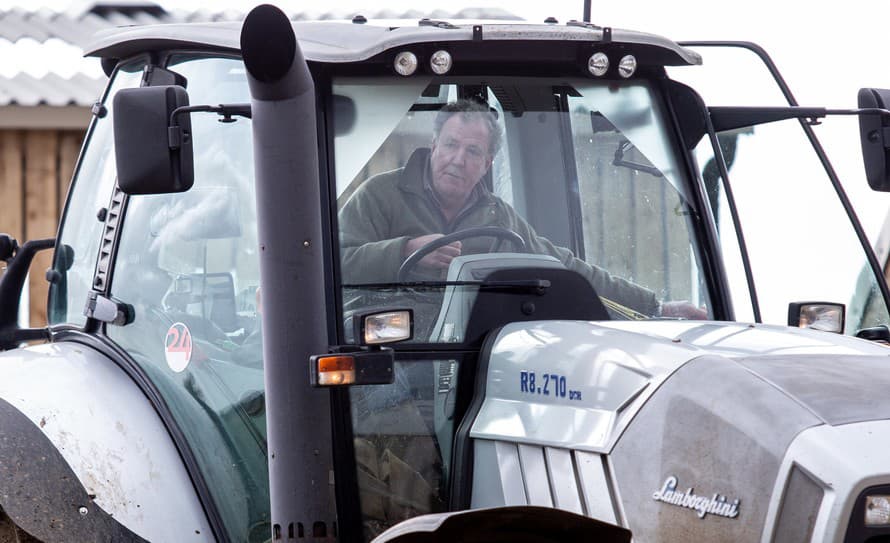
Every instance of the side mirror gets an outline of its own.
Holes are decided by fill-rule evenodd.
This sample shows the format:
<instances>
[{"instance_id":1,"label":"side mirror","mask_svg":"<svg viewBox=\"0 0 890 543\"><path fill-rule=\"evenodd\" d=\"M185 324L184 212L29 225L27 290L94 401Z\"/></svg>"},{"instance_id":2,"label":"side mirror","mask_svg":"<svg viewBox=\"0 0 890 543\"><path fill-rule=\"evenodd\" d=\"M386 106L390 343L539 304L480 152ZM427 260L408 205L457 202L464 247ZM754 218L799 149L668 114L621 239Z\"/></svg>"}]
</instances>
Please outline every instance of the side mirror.
<instances>
[{"instance_id":1,"label":"side mirror","mask_svg":"<svg viewBox=\"0 0 890 543\"><path fill-rule=\"evenodd\" d=\"M339 136L349 134L353 129L355 125L357 117L357 108L355 102L351 97L335 94L333 97L333 109L335 113L334 117L335 135Z\"/></svg>"},{"instance_id":2,"label":"side mirror","mask_svg":"<svg viewBox=\"0 0 890 543\"><path fill-rule=\"evenodd\" d=\"M7 234L0 234L0 261L8 261L12 259L19 247L17 241Z\"/></svg>"},{"instance_id":3,"label":"side mirror","mask_svg":"<svg viewBox=\"0 0 890 543\"><path fill-rule=\"evenodd\" d=\"M856 337L872 341L886 345L890 345L890 328L886 325L880 325L878 326L859 330L855 335Z\"/></svg>"},{"instance_id":4,"label":"side mirror","mask_svg":"<svg viewBox=\"0 0 890 543\"><path fill-rule=\"evenodd\" d=\"M861 144L866 175L869 184L872 189L877 191L890 192L890 171L888 167L890 163L890 123L884 115L876 113L872 114L859 114ZM881 89L863 88L858 92L858 106L862 109L887 109L890 104L890 90Z\"/></svg>"},{"instance_id":5,"label":"side mirror","mask_svg":"<svg viewBox=\"0 0 890 543\"><path fill-rule=\"evenodd\" d=\"M34 256L39 251L53 248L55 244L55 238L29 241L19 246L15 240L6 234L0 234L0 259L8 263L7 270L0 280L0 350L6 350L15 348L23 341L48 339L48 333L46 329L18 328L18 315L21 296L30 266Z\"/></svg>"},{"instance_id":6,"label":"side mirror","mask_svg":"<svg viewBox=\"0 0 890 543\"><path fill-rule=\"evenodd\" d=\"M194 180L193 157L190 120L189 115L174 115L175 110L189 105L187 90L180 86L172 85L123 89L116 94L113 100L115 152L119 187L127 194L159 194L183 192L190 189Z\"/></svg>"}]
</instances>

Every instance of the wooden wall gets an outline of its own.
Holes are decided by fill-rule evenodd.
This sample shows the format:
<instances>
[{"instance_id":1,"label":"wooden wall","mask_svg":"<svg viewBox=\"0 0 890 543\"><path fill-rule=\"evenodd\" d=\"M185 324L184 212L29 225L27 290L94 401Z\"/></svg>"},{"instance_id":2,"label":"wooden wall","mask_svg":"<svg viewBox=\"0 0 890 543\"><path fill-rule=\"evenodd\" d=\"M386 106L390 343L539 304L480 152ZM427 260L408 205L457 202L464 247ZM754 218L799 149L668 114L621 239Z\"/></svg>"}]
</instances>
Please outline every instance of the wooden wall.
<instances>
[{"instance_id":1,"label":"wooden wall","mask_svg":"<svg viewBox=\"0 0 890 543\"><path fill-rule=\"evenodd\" d=\"M10 234L21 243L28 240L55 237L59 219L84 134L82 130L0 130L0 232ZM29 292L30 300L29 313L31 327L37 327L46 325L46 310L48 283L45 279L45 270L51 266L51 251L45 251L37 256L31 266Z\"/></svg>"}]
</instances>

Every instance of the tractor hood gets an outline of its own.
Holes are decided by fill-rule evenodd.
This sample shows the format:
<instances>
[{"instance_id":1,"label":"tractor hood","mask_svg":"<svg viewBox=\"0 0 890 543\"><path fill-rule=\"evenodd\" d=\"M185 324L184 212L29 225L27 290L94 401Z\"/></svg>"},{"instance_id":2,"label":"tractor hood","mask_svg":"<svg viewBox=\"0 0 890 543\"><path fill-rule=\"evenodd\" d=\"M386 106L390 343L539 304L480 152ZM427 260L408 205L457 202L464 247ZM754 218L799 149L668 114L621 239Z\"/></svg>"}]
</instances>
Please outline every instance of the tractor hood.
<instances>
[{"instance_id":1,"label":"tractor hood","mask_svg":"<svg viewBox=\"0 0 890 543\"><path fill-rule=\"evenodd\" d=\"M640 410L668 382L688 398L709 397L730 381L743 397L735 399L724 393L725 401L744 402L749 398L753 409L766 403L781 412L798 412L801 416L787 427L792 434L815 424L838 424L890 418L890 371L890 348L862 340L828 333L777 326L714 322L663 321L599 323L570 321L539 321L506 325L491 343L487 358L485 395L470 433L473 438L498 439L608 453ZM740 413L746 406L740 403L732 408Z\"/></svg>"}]
</instances>

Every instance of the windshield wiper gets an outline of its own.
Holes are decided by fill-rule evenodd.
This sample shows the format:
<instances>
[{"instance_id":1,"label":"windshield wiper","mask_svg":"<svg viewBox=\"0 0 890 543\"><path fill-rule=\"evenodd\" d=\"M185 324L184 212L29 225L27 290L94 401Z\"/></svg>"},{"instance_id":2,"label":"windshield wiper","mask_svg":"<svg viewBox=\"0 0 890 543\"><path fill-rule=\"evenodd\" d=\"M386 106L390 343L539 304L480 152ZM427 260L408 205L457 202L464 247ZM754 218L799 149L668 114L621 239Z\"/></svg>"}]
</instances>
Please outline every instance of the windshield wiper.
<instances>
[{"instance_id":1,"label":"windshield wiper","mask_svg":"<svg viewBox=\"0 0 890 543\"><path fill-rule=\"evenodd\" d=\"M626 139L620 143L618 148L615 152L612 163L614 166L625 167L635 171L645 173L661 179L665 175L656 167L649 165L632 162L624 159L625 152L626 152L633 147L632 143Z\"/></svg>"},{"instance_id":2,"label":"windshield wiper","mask_svg":"<svg viewBox=\"0 0 890 543\"><path fill-rule=\"evenodd\" d=\"M551 285L551 281L544 279L530 279L528 280L472 281L417 281L382 283L348 284L341 285L345 288L387 289L406 288L443 288L449 286L475 286L487 290L503 290L519 292L532 291L538 294L544 294Z\"/></svg>"}]
</instances>

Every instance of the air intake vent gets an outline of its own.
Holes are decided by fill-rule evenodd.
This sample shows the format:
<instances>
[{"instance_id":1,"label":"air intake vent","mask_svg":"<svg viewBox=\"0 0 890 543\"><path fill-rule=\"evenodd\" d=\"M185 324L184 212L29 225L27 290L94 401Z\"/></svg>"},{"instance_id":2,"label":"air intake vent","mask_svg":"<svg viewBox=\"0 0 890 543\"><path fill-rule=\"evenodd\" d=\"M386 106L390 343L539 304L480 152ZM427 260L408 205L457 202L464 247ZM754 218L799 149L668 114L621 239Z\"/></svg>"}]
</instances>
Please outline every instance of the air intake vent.
<instances>
[{"instance_id":1,"label":"air intake vent","mask_svg":"<svg viewBox=\"0 0 890 543\"><path fill-rule=\"evenodd\" d=\"M824 495L824 491L822 485L796 466L790 472L788 482L778 516L776 531L772 541L793 543L798 542L805 543L811 540L815 524Z\"/></svg>"}]
</instances>

